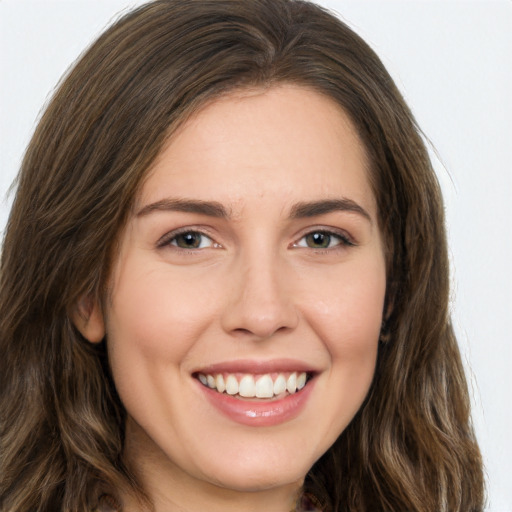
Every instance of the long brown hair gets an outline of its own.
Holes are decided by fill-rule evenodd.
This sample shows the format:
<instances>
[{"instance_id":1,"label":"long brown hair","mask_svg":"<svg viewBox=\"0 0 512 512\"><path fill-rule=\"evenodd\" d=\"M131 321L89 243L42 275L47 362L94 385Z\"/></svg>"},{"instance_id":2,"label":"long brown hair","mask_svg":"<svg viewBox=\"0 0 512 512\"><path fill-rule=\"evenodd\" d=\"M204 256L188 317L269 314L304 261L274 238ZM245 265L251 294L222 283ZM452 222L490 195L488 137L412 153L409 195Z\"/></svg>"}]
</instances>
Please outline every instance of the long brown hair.
<instances>
[{"instance_id":1,"label":"long brown hair","mask_svg":"<svg viewBox=\"0 0 512 512\"><path fill-rule=\"evenodd\" d=\"M307 475L304 488L328 511L478 511L483 509L483 479L481 458L470 422L467 386L448 311L449 275L442 198L420 132L411 113L379 59L364 41L333 15L313 4L290 0L156 0L124 16L95 42L60 85L38 126L24 158L5 238L1 263L0 316L0 509L7 511L91 510L96 483L102 482L114 489L126 485L142 497L143 492L122 461L125 414L110 377L104 342L95 347L79 335L70 316L82 296L103 297L117 238L127 217L142 179L165 141L180 124L207 101L240 87L269 87L276 83L292 83L308 87L335 100L349 114L371 158L370 178L378 205L379 220L387 254L387 301L375 377L368 397L353 421Z\"/></svg>"}]
</instances>

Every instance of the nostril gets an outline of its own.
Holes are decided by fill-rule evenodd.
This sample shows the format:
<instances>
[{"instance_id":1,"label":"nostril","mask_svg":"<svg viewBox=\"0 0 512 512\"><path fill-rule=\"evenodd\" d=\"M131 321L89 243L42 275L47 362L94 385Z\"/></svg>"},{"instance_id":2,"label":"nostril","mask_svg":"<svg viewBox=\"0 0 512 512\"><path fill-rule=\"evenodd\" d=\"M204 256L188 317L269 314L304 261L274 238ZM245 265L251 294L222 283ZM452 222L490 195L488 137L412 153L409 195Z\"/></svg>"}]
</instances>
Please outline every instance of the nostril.
<instances>
[{"instance_id":1,"label":"nostril","mask_svg":"<svg viewBox=\"0 0 512 512\"><path fill-rule=\"evenodd\" d=\"M232 330L232 332L237 334L244 335L249 335L253 334L249 329L243 328L237 328Z\"/></svg>"},{"instance_id":2,"label":"nostril","mask_svg":"<svg viewBox=\"0 0 512 512\"><path fill-rule=\"evenodd\" d=\"M264 326L259 326L261 327L256 329L242 328L236 328L231 331L235 336L251 338L250 337L260 340L265 340L270 338L278 333L283 333L291 328L285 326L281 326L274 328L263 329Z\"/></svg>"}]
</instances>

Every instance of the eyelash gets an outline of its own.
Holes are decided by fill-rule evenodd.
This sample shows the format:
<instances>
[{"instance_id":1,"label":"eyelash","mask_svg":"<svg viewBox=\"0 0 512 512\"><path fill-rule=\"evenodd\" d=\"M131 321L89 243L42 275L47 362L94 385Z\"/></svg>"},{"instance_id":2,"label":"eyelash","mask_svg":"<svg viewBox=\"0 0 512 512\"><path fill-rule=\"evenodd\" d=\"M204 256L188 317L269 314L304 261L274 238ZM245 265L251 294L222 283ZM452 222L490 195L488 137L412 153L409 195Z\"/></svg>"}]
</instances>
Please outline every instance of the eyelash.
<instances>
[{"instance_id":1,"label":"eyelash","mask_svg":"<svg viewBox=\"0 0 512 512\"><path fill-rule=\"evenodd\" d=\"M204 247L194 248L196 247L189 248L179 247L176 242L177 237L184 235L198 235L201 237L209 239L212 243L212 246L220 247L220 244L215 243L211 237L202 231L200 230L188 227L189 228L185 228L171 232L163 236L157 243L157 247L160 248L168 246L172 246L175 250L179 251L194 252Z\"/></svg>"},{"instance_id":2,"label":"eyelash","mask_svg":"<svg viewBox=\"0 0 512 512\"><path fill-rule=\"evenodd\" d=\"M318 253L334 251L348 247L352 247L356 245L346 233L337 230L321 229L314 229L304 234L298 241L293 244L293 247L300 248L308 248L313 250ZM334 246L322 247L310 247L306 245L300 245L301 241L313 235L321 235L329 237L329 245L333 238L339 240Z\"/></svg>"},{"instance_id":3,"label":"eyelash","mask_svg":"<svg viewBox=\"0 0 512 512\"><path fill-rule=\"evenodd\" d=\"M336 230L322 229L314 229L302 235L300 239L292 244L292 247L299 248L311 249L318 253L331 252L341 248L352 247L356 245L347 234ZM183 235L197 235L202 238L208 238L211 242L211 247L218 248L222 246L216 243L209 235L200 230L192 228L185 228L180 230L174 231L163 236L157 243L157 247L160 248L171 246L174 250L190 252L195 252L206 247L180 247L177 242L177 238ZM329 237L329 245L333 238L339 240L333 247L310 247L306 245L300 245L301 241L312 235L321 235Z\"/></svg>"}]
</instances>

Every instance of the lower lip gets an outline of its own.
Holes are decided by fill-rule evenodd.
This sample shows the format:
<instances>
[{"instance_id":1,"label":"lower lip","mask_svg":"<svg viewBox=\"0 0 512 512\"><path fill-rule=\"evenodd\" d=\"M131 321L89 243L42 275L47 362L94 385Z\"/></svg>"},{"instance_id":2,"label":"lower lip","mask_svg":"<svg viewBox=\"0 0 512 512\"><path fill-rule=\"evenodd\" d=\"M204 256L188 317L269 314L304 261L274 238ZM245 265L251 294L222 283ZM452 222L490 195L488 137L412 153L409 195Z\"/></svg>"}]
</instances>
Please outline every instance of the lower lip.
<instances>
[{"instance_id":1,"label":"lower lip","mask_svg":"<svg viewBox=\"0 0 512 512\"><path fill-rule=\"evenodd\" d=\"M210 403L219 411L230 419L241 424L251 426L274 426L291 420L297 417L305 406L314 385L314 381L310 380L303 389L282 399L257 402L258 401L248 401L215 391L198 382Z\"/></svg>"}]
</instances>

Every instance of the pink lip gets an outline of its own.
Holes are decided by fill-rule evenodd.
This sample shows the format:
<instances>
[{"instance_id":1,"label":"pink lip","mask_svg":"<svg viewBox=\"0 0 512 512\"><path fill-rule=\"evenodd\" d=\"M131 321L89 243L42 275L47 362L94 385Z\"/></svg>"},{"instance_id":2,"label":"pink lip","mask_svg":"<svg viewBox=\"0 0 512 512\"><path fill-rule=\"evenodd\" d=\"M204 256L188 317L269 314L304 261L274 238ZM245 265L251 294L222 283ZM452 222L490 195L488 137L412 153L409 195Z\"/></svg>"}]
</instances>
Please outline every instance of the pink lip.
<instances>
[{"instance_id":1,"label":"pink lip","mask_svg":"<svg viewBox=\"0 0 512 512\"><path fill-rule=\"evenodd\" d=\"M301 390L295 393L280 399L261 401L248 401L215 391L205 386L198 381L197 383L209 402L219 411L230 419L236 422L244 425L261 427L266 426L274 426L296 418L304 408L315 384L315 379L313 379Z\"/></svg>"},{"instance_id":2,"label":"pink lip","mask_svg":"<svg viewBox=\"0 0 512 512\"><path fill-rule=\"evenodd\" d=\"M276 359L267 361L247 360L242 360L230 361L215 364L197 369L192 373L198 373L214 375L220 373L244 373L261 374L279 372L291 372L295 371L299 372L316 373L316 370L306 363L300 361L288 359Z\"/></svg>"}]
</instances>

